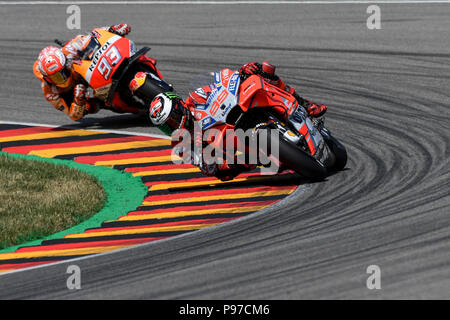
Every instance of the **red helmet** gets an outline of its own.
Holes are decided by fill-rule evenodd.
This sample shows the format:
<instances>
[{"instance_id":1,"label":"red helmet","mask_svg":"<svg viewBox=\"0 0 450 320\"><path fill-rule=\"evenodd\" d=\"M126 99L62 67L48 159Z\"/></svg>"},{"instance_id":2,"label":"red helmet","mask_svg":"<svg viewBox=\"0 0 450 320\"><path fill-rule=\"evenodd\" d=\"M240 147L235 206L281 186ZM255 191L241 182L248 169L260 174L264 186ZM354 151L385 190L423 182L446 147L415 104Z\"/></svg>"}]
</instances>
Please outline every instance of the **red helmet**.
<instances>
[{"instance_id":1,"label":"red helmet","mask_svg":"<svg viewBox=\"0 0 450 320\"><path fill-rule=\"evenodd\" d=\"M41 73L45 80L60 87L67 88L70 84L71 72L65 66L66 62L66 58L62 50L54 46L48 46L41 51L38 58L38 69Z\"/></svg>"}]
</instances>

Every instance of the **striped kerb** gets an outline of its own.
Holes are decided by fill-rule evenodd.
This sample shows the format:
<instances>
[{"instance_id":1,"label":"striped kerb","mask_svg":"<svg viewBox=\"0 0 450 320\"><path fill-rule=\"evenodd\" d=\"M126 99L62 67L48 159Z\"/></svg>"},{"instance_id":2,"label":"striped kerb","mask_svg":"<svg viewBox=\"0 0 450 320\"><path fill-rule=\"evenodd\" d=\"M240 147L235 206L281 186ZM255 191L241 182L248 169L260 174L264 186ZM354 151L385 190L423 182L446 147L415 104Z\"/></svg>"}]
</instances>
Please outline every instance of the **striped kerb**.
<instances>
[{"instance_id":1,"label":"striped kerb","mask_svg":"<svg viewBox=\"0 0 450 320\"><path fill-rule=\"evenodd\" d=\"M153 137L93 131L0 123L0 150L4 152L34 155L47 158L66 159L85 164L97 166L105 166L131 173L134 177L139 177L148 188L148 193L141 205L131 212L125 212L113 220L104 222L81 233L69 234L61 238L41 241L39 245L28 246L24 245L15 251L0 254L0 272L4 272L89 255L100 253L167 238L212 226L252 214L277 202L291 193L296 189L297 178L291 173L285 172L276 176L263 176L256 172L242 174L232 181L224 182L212 177L206 177L195 167L189 164L173 164L171 156L171 146L169 140Z\"/></svg>"}]
</instances>

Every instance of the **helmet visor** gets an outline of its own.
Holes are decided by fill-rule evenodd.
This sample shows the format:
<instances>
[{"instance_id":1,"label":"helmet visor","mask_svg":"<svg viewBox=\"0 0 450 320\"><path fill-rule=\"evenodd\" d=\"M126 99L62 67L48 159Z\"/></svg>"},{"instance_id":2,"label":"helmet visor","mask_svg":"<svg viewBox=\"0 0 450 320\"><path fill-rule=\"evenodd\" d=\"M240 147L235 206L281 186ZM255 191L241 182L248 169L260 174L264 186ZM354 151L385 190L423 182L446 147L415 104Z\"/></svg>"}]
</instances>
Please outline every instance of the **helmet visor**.
<instances>
[{"instance_id":1,"label":"helmet visor","mask_svg":"<svg viewBox=\"0 0 450 320\"><path fill-rule=\"evenodd\" d=\"M189 110L184 106L183 106L181 102L177 101L173 105L171 112L167 120L162 124L158 128L167 135L170 136L178 129L191 129L192 117Z\"/></svg>"},{"instance_id":2,"label":"helmet visor","mask_svg":"<svg viewBox=\"0 0 450 320\"><path fill-rule=\"evenodd\" d=\"M68 70L64 69L63 70L47 76L46 77L49 81L56 85L61 85L66 83L69 78L70 74L69 74Z\"/></svg>"}]
</instances>

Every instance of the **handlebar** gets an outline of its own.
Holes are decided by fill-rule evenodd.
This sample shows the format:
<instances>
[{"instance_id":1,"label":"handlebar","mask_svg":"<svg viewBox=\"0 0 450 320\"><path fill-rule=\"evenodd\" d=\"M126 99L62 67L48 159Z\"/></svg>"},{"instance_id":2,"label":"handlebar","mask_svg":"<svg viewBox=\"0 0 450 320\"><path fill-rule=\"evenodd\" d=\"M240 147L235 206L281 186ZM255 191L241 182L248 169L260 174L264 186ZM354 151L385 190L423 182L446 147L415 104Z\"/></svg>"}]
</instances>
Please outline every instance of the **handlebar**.
<instances>
[{"instance_id":1,"label":"handlebar","mask_svg":"<svg viewBox=\"0 0 450 320\"><path fill-rule=\"evenodd\" d=\"M57 39L56 39L53 41L61 47L65 46L64 45L64 42L61 41Z\"/></svg>"}]
</instances>

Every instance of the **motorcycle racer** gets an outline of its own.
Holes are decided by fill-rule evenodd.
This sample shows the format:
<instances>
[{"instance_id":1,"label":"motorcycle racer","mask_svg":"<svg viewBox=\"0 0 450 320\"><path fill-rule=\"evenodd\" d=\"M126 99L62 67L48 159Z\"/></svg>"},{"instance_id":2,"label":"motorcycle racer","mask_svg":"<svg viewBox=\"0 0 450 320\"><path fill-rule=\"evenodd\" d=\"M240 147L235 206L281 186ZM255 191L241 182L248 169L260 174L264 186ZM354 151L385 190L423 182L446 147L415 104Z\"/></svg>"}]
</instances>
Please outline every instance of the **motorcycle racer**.
<instances>
[{"instance_id":1,"label":"motorcycle racer","mask_svg":"<svg viewBox=\"0 0 450 320\"><path fill-rule=\"evenodd\" d=\"M310 117L319 117L323 115L327 110L326 105L321 104L317 104L309 100L305 99L301 97L296 93L295 89L285 84L281 78L275 74L276 67L265 60L262 64L255 62L251 62L246 64L241 67L239 71L242 81L254 74L262 76L265 80L271 84L276 86L281 89L286 91L293 95L297 100L301 106L305 108L308 113Z\"/></svg>"},{"instance_id":2,"label":"motorcycle racer","mask_svg":"<svg viewBox=\"0 0 450 320\"><path fill-rule=\"evenodd\" d=\"M242 164L237 163L237 158L234 158L233 164L226 163L225 159L221 158L220 164L216 162L209 164L202 158L203 149L208 144L202 140L201 129L198 125L198 122L194 119L192 106L188 106L179 96L172 93L163 93L156 96L152 102L149 111L149 116L152 123L160 129L164 133L169 136L173 135L172 144L176 155L180 157L186 161L198 166L202 173L208 176L214 176L223 181L231 180L242 172L250 170L257 166L240 163ZM184 129L188 131L190 136L190 151L178 146L177 136L174 134L178 129Z\"/></svg>"},{"instance_id":3,"label":"motorcycle racer","mask_svg":"<svg viewBox=\"0 0 450 320\"><path fill-rule=\"evenodd\" d=\"M54 46L48 46L41 51L33 67L33 71L36 77L41 80L41 86L44 97L54 108L63 112L75 121L80 119L87 114L93 114L98 112L100 108L105 108L104 104L101 100L96 98L93 90L88 85L84 84L82 77L73 70L72 65L78 61L80 52L85 49L90 39L90 35L78 35L69 41L60 49ZM108 27L102 27L102 29L124 37L131 32L131 27L127 24L118 24ZM142 55L139 60L155 70L156 60Z\"/></svg>"},{"instance_id":4,"label":"motorcycle racer","mask_svg":"<svg viewBox=\"0 0 450 320\"><path fill-rule=\"evenodd\" d=\"M166 134L170 136L176 129L186 129L190 131L193 138L194 145L202 144L202 137L194 137L193 133L195 124L194 111L197 105L205 105L209 96L215 87L211 84L200 88L190 93L189 97L184 101L180 98L165 94L158 95L151 103L149 116L153 124ZM325 105L314 103L299 96L294 89L286 85L275 73L275 66L265 61L261 64L255 62L251 62L240 67L239 72L242 81L254 74L261 75L265 80L281 89L290 92L306 110L311 117L320 117L326 112L327 108ZM235 161L231 164L227 163L224 159L218 163L207 164L202 158L198 161L193 161L200 169L202 173L208 176L214 176L223 181L231 180L242 172L253 170L256 166Z\"/></svg>"}]
</instances>

